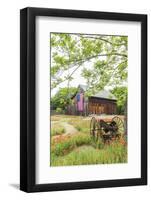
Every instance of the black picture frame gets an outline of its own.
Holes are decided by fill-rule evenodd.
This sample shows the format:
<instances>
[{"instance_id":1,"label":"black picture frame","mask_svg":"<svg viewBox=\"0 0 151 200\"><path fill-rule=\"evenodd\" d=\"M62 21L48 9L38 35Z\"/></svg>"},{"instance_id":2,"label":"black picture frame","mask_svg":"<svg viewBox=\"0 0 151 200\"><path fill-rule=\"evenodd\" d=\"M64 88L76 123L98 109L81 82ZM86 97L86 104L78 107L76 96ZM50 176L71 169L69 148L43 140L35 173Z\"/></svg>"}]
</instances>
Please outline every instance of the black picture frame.
<instances>
[{"instance_id":1,"label":"black picture frame","mask_svg":"<svg viewBox=\"0 0 151 200\"><path fill-rule=\"evenodd\" d=\"M82 189L99 188L114 187L143 185L147 185L147 15L139 14L130 14L120 13L102 12L75 10L54 9L42 8L35 8L30 7L21 9L20 14L20 190L27 192L39 192L50 191L65 190ZM35 90L36 86L35 81L36 83L35 44L35 20L37 16L43 16L66 17L73 18L96 19L124 21L137 22L141 23L141 88L141 156L141 178L110 180L89 181L81 182L60 183L44 184L36 184L35 180L36 178L36 169L35 156L36 152L35 147L36 144L35 139L36 135L35 122L36 124L35 116L36 106L35 108L36 97Z\"/></svg>"}]
</instances>

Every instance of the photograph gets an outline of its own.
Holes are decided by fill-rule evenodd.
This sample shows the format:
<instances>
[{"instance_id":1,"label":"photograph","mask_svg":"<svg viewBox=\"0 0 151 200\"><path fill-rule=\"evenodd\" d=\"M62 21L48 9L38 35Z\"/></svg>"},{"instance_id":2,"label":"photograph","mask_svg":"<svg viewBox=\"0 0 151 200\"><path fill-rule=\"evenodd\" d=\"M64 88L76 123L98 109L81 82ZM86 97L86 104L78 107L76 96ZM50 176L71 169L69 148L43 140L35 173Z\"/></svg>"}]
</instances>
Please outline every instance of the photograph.
<instances>
[{"instance_id":1,"label":"photograph","mask_svg":"<svg viewBox=\"0 0 151 200\"><path fill-rule=\"evenodd\" d=\"M21 9L20 15L20 116L20 190L27 192L38 192L103 188L147 185L147 65L147 14L108 12L84 10L60 9L28 7Z\"/></svg>"},{"instance_id":2,"label":"photograph","mask_svg":"<svg viewBox=\"0 0 151 200\"><path fill-rule=\"evenodd\" d=\"M128 162L128 146L127 141L128 135L127 127L128 77L128 35L109 35L99 34L77 33L67 33L51 32L50 35L50 116L50 167L82 165L120 164Z\"/></svg>"}]
</instances>

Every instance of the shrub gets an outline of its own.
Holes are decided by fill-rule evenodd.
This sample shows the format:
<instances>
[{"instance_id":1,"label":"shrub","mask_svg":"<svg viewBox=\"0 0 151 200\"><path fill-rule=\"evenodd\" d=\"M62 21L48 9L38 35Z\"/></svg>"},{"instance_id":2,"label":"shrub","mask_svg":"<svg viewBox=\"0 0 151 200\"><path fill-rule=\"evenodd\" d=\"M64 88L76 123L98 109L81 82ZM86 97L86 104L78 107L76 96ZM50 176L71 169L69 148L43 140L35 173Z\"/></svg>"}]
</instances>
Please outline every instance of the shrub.
<instances>
[{"instance_id":1,"label":"shrub","mask_svg":"<svg viewBox=\"0 0 151 200\"><path fill-rule=\"evenodd\" d=\"M62 113L62 108L58 108L60 107L56 108L56 113Z\"/></svg>"}]
</instances>

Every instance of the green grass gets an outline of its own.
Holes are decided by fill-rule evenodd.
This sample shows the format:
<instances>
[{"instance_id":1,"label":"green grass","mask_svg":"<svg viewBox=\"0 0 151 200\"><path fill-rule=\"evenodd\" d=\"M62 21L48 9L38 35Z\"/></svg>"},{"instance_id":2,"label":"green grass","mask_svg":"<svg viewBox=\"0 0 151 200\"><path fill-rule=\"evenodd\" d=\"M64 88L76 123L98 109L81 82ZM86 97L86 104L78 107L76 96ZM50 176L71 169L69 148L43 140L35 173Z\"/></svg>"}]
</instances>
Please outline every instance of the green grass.
<instances>
[{"instance_id":1,"label":"green grass","mask_svg":"<svg viewBox=\"0 0 151 200\"><path fill-rule=\"evenodd\" d=\"M82 133L78 133L78 134L66 138L62 137L56 142L52 141L51 150L51 166L62 166L77 165L98 164L124 163L127 162L127 145L123 144L123 142L118 140L114 141L109 144L104 144L101 140L97 141L95 141L87 134Z\"/></svg>"},{"instance_id":2,"label":"green grass","mask_svg":"<svg viewBox=\"0 0 151 200\"><path fill-rule=\"evenodd\" d=\"M75 119L72 119L68 120L68 124L69 123L75 127L79 132L88 133L89 133L90 125L90 120L84 120L84 117L79 117Z\"/></svg>"},{"instance_id":3,"label":"green grass","mask_svg":"<svg viewBox=\"0 0 151 200\"><path fill-rule=\"evenodd\" d=\"M55 156L62 156L68 153L75 148L82 145L88 145L92 143L92 140L90 136L86 134L81 133L77 133L77 134L70 137L65 138L64 136L64 138L60 138L60 139L59 143L57 140L57 143L53 142L53 141L52 139L51 148L51 154Z\"/></svg>"},{"instance_id":4,"label":"green grass","mask_svg":"<svg viewBox=\"0 0 151 200\"><path fill-rule=\"evenodd\" d=\"M73 116L59 115L53 117L54 121L57 121L52 125L51 136L59 135L57 138L53 137L51 137L51 153L50 158L51 158L50 162L51 166L63 166L76 165L99 164L125 163L127 162L127 143L125 139L121 139L110 142L110 144L105 144L100 138L97 142L90 136L89 132L90 120L86 120L84 119L89 119L81 116ZM64 128L61 124L61 122L66 122L74 126L78 131L76 134L62 135L65 131Z\"/></svg>"},{"instance_id":5,"label":"green grass","mask_svg":"<svg viewBox=\"0 0 151 200\"><path fill-rule=\"evenodd\" d=\"M70 119L76 118L80 116L76 116L72 115L74 116L70 115L65 115L61 114L63 115L52 115L51 117L51 121L68 121L69 120L70 122Z\"/></svg>"},{"instance_id":6,"label":"green grass","mask_svg":"<svg viewBox=\"0 0 151 200\"><path fill-rule=\"evenodd\" d=\"M65 133L65 129L59 122L55 122L57 123L51 124L51 136L60 135L64 133Z\"/></svg>"},{"instance_id":7,"label":"green grass","mask_svg":"<svg viewBox=\"0 0 151 200\"><path fill-rule=\"evenodd\" d=\"M73 151L66 155L57 157L54 156L52 160L52 166L61 166L78 165L97 164L108 164L119 163L123 163L127 162L127 156L126 149L120 146L120 147L113 148L112 146L109 146L102 150L98 149L93 148L95 147L89 146L82 146L78 148L75 148Z\"/></svg>"}]
</instances>

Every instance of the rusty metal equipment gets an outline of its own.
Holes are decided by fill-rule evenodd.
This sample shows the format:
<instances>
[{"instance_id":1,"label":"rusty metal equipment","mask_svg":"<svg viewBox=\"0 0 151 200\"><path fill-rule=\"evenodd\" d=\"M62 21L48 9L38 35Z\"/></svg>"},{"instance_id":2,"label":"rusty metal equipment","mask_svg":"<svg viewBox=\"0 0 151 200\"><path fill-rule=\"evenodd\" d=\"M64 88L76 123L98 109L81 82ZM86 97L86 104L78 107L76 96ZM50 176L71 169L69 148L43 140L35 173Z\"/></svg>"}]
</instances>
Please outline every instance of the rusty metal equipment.
<instances>
[{"instance_id":1,"label":"rusty metal equipment","mask_svg":"<svg viewBox=\"0 0 151 200\"><path fill-rule=\"evenodd\" d=\"M104 141L109 140L113 138L119 138L124 135L124 123L122 119L120 117L116 116L115 116L111 118L103 118L96 116L94 117L92 117L90 124L90 134L95 140L99 140L97 139L102 138Z\"/></svg>"}]
</instances>

